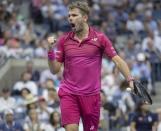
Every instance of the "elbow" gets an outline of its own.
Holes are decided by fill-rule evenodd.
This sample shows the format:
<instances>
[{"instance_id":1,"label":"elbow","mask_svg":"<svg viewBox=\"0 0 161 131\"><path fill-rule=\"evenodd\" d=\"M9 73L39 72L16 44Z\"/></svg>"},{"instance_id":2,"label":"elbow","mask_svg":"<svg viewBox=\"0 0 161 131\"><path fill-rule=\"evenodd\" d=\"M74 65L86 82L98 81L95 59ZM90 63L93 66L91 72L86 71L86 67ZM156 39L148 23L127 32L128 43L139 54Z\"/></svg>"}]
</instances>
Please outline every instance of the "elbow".
<instances>
[{"instance_id":1,"label":"elbow","mask_svg":"<svg viewBox=\"0 0 161 131\"><path fill-rule=\"evenodd\" d=\"M56 74L60 71L61 67L61 65L53 62L54 63L49 62L49 67L50 71L52 74Z\"/></svg>"},{"instance_id":2,"label":"elbow","mask_svg":"<svg viewBox=\"0 0 161 131\"><path fill-rule=\"evenodd\" d=\"M124 60L119 60L121 61L116 61L115 64L117 67L118 69L119 67L119 69L124 67L128 65L127 64Z\"/></svg>"}]
</instances>

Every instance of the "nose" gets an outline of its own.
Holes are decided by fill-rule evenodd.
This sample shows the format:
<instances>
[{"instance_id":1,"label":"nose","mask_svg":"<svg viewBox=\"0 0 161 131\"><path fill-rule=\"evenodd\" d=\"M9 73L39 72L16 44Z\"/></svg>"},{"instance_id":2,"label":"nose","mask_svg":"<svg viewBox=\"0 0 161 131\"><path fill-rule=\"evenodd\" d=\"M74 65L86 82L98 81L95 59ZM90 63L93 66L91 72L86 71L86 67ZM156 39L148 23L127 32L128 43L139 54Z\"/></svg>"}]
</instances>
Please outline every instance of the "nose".
<instances>
[{"instance_id":1,"label":"nose","mask_svg":"<svg viewBox=\"0 0 161 131\"><path fill-rule=\"evenodd\" d=\"M72 19L70 15L68 18L69 22L72 22Z\"/></svg>"},{"instance_id":2,"label":"nose","mask_svg":"<svg viewBox=\"0 0 161 131\"><path fill-rule=\"evenodd\" d=\"M74 21L73 20L73 17L70 13L68 16L69 23L70 22Z\"/></svg>"}]
</instances>

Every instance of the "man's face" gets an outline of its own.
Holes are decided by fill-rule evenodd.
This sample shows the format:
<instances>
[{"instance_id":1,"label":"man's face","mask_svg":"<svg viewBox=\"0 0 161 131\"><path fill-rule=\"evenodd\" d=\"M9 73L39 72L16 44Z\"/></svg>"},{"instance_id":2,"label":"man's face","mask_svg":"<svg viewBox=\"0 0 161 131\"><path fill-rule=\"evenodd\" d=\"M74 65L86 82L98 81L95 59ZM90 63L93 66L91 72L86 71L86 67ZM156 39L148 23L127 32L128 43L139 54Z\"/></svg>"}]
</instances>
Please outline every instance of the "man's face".
<instances>
[{"instance_id":1,"label":"man's face","mask_svg":"<svg viewBox=\"0 0 161 131\"><path fill-rule=\"evenodd\" d=\"M77 32L81 32L83 29L83 24L87 22L87 16L86 15L82 15L79 9L78 8L74 8L69 10L68 20L71 25L73 31L79 33Z\"/></svg>"},{"instance_id":2,"label":"man's face","mask_svg":"<svg viewBox=\"0 0 161 131\"><path fill-rule=\"evenodd\" d=\"M12 122L13 120L13 114L7 114L6 117L6 121L8 122Z\"/></svg>"}]
</instances>

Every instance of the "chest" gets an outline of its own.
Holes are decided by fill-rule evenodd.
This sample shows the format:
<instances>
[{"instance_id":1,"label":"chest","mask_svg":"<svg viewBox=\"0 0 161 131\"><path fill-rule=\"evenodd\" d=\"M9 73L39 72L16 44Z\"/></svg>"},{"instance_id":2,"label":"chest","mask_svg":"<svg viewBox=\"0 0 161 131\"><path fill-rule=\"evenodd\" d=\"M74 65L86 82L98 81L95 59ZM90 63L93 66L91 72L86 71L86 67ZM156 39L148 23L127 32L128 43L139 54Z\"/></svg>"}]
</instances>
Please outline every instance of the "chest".
<instances>
[{"instance_id":1,"label":"chest","mask_svg":"<svg viewBox=\"0 0 161 131\"><path fill-rule=\"evenodd\" d=\"M101 55L102 51L101 45L97 38L89 40L88 40L80 42L79 42L75 40L69 40L65 42L64 46L64 50L65 56L97 56Z\"/></svg>"}]
</instances>

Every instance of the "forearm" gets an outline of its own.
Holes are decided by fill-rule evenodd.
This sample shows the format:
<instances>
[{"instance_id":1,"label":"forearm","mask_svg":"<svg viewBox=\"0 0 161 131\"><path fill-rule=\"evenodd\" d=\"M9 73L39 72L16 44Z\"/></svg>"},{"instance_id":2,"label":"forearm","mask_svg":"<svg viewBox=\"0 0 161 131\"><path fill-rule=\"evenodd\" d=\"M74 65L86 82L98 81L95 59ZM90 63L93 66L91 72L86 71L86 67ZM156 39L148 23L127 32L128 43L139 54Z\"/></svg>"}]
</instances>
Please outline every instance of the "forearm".
<instances>
[{"instance_id":1,"label":"forearm","mask_svg":"<svg viewBox=\"0 0 161 131\"><path fill-rule=\"evenodd\" d=\"M47 38L48 42L48 63L50 71L54 74L58 73L60 71L62 63L61 63L57 61L61 59L60 58L62 54L63 53L59 50L55 50L54 48L56 43L56 39L52 36L51 36Z\"/></svg>"},{"instance_id":2,"label":"forearm","mask_svg":"<svg viewBox=\"0 0 161 131\"><path fill-rule=\"evenodd\" d=\"M127 65L124 61L121 61L119 65L118 63L117 66L119 70L124 76L126 79L131 75L130 72L130 71Z\"/></svg>"},{"instance_id":3,"label":"forearm","mask_svg":"<svg viewBox=\"0 0 161 131\"><path fill-rule=\"evenodd\" d=\"M59 62L58 61L59 57L60 59L60 51L55 51L52 49L51 48L48 52L48 63L50 70L53 74L55 74L59 72L61 67L61 63Z\"/></svg>"},{"instance_id":4,"label":"forearm","mask_svg":"<svg viewBox=\"0 0 161 131\"><path fill-rule=\"evenodd\" d=\"M56 61L55 59L54 61L48 60L48 63L50 71L54 74L58 73L60 71L61 67L61 63Z\"/></svg>"},{"instance_id":5,"label":"forearm","mask_svg":"<svg viewBox=\"0 0 161 131\"><path fill-rule=\"evenodd\" d=\"M115 63L120 72L123 74L126 79L130 78L128 77L131 76L130 70L127 64L123 59L118 56L117 56L113 58L113 60Z\"/></svg>"}]
</instances>

